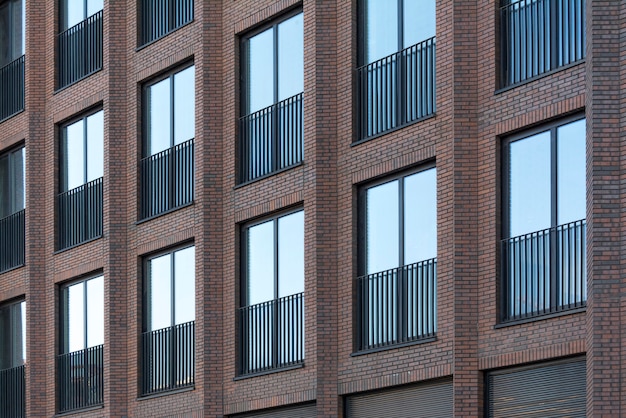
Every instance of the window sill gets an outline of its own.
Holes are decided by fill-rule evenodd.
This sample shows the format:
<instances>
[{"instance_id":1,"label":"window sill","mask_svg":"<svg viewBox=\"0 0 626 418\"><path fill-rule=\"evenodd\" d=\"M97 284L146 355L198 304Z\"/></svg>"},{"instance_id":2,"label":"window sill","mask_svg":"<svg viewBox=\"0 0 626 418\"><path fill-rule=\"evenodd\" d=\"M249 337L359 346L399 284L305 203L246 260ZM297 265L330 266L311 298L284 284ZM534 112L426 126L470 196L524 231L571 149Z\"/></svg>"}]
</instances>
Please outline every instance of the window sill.
<instances>
[{"instance_id":1,"label":"window sill","mask_svg":"<svg viewBox=\"0 0 626 418\"><path fill-rule=\"evenodd\" d=\"M550 319L563 316L581 313L586 312L586 306L581 306L583 307L574 308L557 312L537 315L530 317L523 318L510 320L496 324L493 328L496 329L504 328L524 324L544 320Z\"/></svg>"},{"instance_id":2,"label":"window sill","mask_svg":"<svg viewBox=\"0 0 626 418\"><path fill-rule=\"evenodd\" d=\"M351 147L357 146L363 143L365 143L378 138L397 131L405 128L412 125L435 117L437 112L433 112L433 113L411 121L379 133L365 138L360 139L351 143Z\"/></svg>"},{"instance_id":3,"label":"window sill","mask_svg":"<svg viewBox=\"0 0 626 418\"><path fill-rule=\"evenodd\" d=\"M575 67L581 64L585 63L585 58L582 59L569 64L555 68L555 69L542 73L535 76L504 87L495 90L494 95L502 94L508 91L533 82L538 80L552 75L559 72L564 71L570 68Z\"/></svg>"},{"instance_id":4,"label":"window sill","mask_svg":"<svg viewBox=\"0 0 626 418\"><path fill-rule=\"evenodd\" d=\"M237 376L233 378L233 381L237 381L255 377L271 374L292 370L299 369L304 367L304 361L300 363L293 365L267 370Z\"/></svg>"},{"instance_id":5,"label":"window sill","mask_svg":"<svg viewBox=\"0 0 626 418\"><path fill-rule=\"evenodd\" d=\"M192 199L192 201L183 205L172 208L168 210L149 217L141 219L136 222L135 221L135 225L139 225L143 223L147 222L160 217L171 213L182 209L193 205L194 201Z\"/></svg>"},{"instance_id":6,"label":"window sill","mask_svg":"<svg viewBox=\"0 0 626 418\"><path fill-rule=\"evenodd\" d=\"M102 238L105 235L99 235L97 236L89 239L76 244L71 246L56 250L52 255L56 255L65 252L83 245L97 240Z\"/></svg>"},{"instance_id":7,"label":"window sill","mask_svg":"<svg viewBox=\"0 0 626 418\"><path fill-rule=\"evenodd\" d=\"M25 266L25 263L23 263L9 268L5 270L2 270L1 269L0 274L4 274L20 268Z\"/></svg>"},{"instance_id":8,"label":"window sill","mask_svg":"<svg viewBox=\"0 0 626 418\"><path fill-rule=\"evenodd\" d=\"M73 82L64 86L57 88L54 92L55 95L75 85L81 81L91 76L92 75L102 71L102 67L100 67L93 71L87 74L86 74Z\"/></svg>"},{"instance_id":9,"label":"window sill","mask_svg":"<svg viewBox=\"0 0 626 418\"><path fill-rule=\"evenodd\" d=\"M24 108L21 108L21 109L17 111L10 115L9 115L2 119L0 119L0 123L2 123L9 120L10 119L25 111Z\"/></svg>"},{"instance_id":10,"label":"window sill","mask_svg":"<svg viewBox=\"0 0 626 418\"><path fill-rule=\"evenodd\" d=\"M236 185L232 188L235 190L251 184L265 179L279 174L280 173L305 165L303 161L300 162L281 169L266 174Z\"/></svg>"},{"instance_id":11,"label":"window sill","mask_svg":"<svg viewBox=\"0 0 626 418\"><path fill-rule=\"evenodd\" d=\"M166 38L169 35L189 25L194 22L194 18L192 20L168 32L157 38L143 44L142 44L135 48L135 52L138 52L146 48L162 39Z\"/></svg>"},{"instance_id":12,"label":"window sill","mask_svg":"<svg viewBox=\"0 0 626 418\"><path fill-rule=\"evenodd\" d=\"M60 412L54 415L56 417L61 417L68 416L76 414L80 414L91 411L99 410L104 408L104 404L100 404L100 405L76 409L69 411L64 412Z\"/></svg>"},{"instance_id":13,"label":"window sill","mask_svg":"<svg viewBox=\"0 0 626 418\"><path fill-rule=\"evenodd\" d=\"M356 357L373 353L391 350L394 349L401 348L427 343L433 342L437 340L437 336L432 336L408 342L402 343L392 344L381 347L372 348L358 351L354 352L349 355L352 357Z\"/></svg>"},{"instance_id":14,"label":"window sill","mask_svg":"<svg viewBox=\"0 0 626 418\"><path fill-rule=\"evenodd\" d=\"M138 401L142 401L172 395L188 392L195 390L195 383L193 385L181 388L173 389L169 390L165 390L158 392L142 395L137 398Z\"/></svg>"}]
</instances>

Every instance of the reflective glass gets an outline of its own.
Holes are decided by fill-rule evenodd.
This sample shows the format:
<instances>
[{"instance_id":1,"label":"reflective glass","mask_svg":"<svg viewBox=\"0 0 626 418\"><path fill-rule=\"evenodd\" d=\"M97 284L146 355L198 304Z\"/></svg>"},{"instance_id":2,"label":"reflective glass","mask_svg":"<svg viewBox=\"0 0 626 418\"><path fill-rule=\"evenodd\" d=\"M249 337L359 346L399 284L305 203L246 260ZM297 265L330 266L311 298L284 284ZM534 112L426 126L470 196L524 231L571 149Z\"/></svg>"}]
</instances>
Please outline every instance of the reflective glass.
<instances>
[{"instance_id":1,"label":"reflective glass","mask_svg":"<svg viewBox=\"0 0 626 418\"><path fill-rule=\"evenodd\" d=\"M12 54L10 42L7 41L11 39L12 34L10 24L10 2L0 3L0 67L4 66L12 61Z\"/></svg>"},{"instance_id":2,"label":"reflective glass","mask_svg":"<svg viewBox=\"0 0 626 418\"><path fill-rule=\"evenodd\" d=\"M303 76L304 72L303 63L303 14L301 13L277 25L278 27L278 49L277 53L278 57L278 102L300 93L304 91L303 82Z\"/></svg>"},{"instance_id":3,"label":"reflective glass","mask_svg":"<svg viewBox=\"0 0 626 418\"><path fill-rule=\"evenodd\" d=\"M274 65L273 44L274 30L271 28L263 32L248 39L248 62L247 75L248 79L247 88L247 114L249 114L269 106L274 103Z\"/></svg>"},{"instance_id":4,"label":"reflective glass","mask_svg":"<svg viewBox=\"0 0 626 418\"><path fill-rule=\"evenodd\" d=\"M104 147L103 142L103 135L104 131L103 122L103 111L100 111L86 118L87 128L87 182L103 177L103 152Z\"/></svg>"},{"instance_id":5,"label":"reflective glass","mask_svg":"<svg viewBox=\"0 0 626 418\"><path fill-rule=\"evenodd\" d=\"M195 247L190 247L174 252L174 266L175 306L175 316L174 320L176 325L195 320Z\"/></svg>"},{"instance_id":6,"label":"reflective glass","mask_svg":"<svg viewBox=\"0 0 626 418\"><path fill-rule=\"evenodd\" d=\"M9 154L0 157L0 219L1 219L11 214L11 195L10 188L9 165Z\"/></svg>"},{"instance_id":7,"label":"reflective glass","mask_svg":"<svg viewBox=\"0 0 626 418\"><path fill-rule=\"evenodd\" d=\"M509 143L509 236L513 237L545 229L551 226L551 155L550 132L545 132L523 139Z\"/></svg>"},{"instance_id":8,"label":"reflective glass","mask_svg":"<svg viewBox=\"0 0 626 418\"><path fill-rule=\"evenodd\" d=\"M22 148L12 154L13 160L14 179L13 199L12 211L16 212L25 208L25 195L26 191L25 186L25 148Z\"/></svg>"},{"instance_id":9,"label":"reflective glass","mask_svg":"<svg viewBox=\"0 0 626 418\"><path fill-rule=\"evenodd\" d=\"M389 269L399 267L399 188L397 180L367 189L367 255L367 274L377 273Z\"/></svg>"},{"instance_id":10,"label":"reflective glass","mask_svg":"<svg viewBox=\"0 0 626 418\"><path fill-rule=\"evenodd\" d=\"M8 304L0 308L0 370L7 369L19 366L23 364L25 360L25 340L26 334L25 329L26 325L25 318L25 302Z\"/></svg>"},{"instance_id":11,"label":"reflective glass","mask_svg":"<svg viewBox=\"0 0 626 418\"><path fill-rule=\"evenodd\" d=\"M104 282L103 275L86 281L87 289L87 301L86 305L87 313L87 348L104 344Z\"/></svg>"},{"instance_id":12,"label":"reflective glass","mask_svg":"<svg viewBox=\"0 0 626 418\"><path fill-rule=\"evenodd\" d=\"M64 25L62 29L63 30L67 29L81 22L86 18L85 11L85 4L84 0L64 0L64 19L63 23Z\"/></svg>"},{"instance_id":13,"label":"reflective glass","mask_svg":"<svg viewBox=\"0 0 626 418\"><path fill-rule=\"evenodd\" d=\"M436 20L436 0L405 0L403 4L403 20L404 36L402 48L406 48L435 36Z\"/></svg>"},{"instance_id":14,"label":"reflective glass","mask_svg":"<svg viewBox=\"0 0 626 418\"><path fill-rule=\"evenodd\" d=\"M20 316L21 324L20 322L17 326L21 335L21 358L23 364L26 360L26 334L27 336L26 329L26 302L24 301L19 304Z\"/></svg>"},{"instance_id":15,"label":"reflective glass","mask_svg":"<svg viewBox=\"0 0 626 418\"><path fill-rule=\"evenodd\" d=\"M87 13L86 17L88 17L98 12L103 9L103 0L87 0Z\"/></svg>"},{"instance_id":16,"label":"reflective glass","mask_svg":"<svg viewBox=\"0 0 626 418\"><path fill-rule=\"evenodd\" d=\"M172 318L171 305L172 301L171 266L171 254L167 254L150 260L149 265L149 272L150 276L149 280L150 306L150 317L148 323L148 331L152 331L168 327L172 325Z\"/></svg>"},{"instance_id":17,"label":"reflective glass","mask_svg":"<svg viewBox=\"0 0 626 418\"><path fill-rule=\"evenodd\" d=\"M304 212L301 211L282 217L278 219L278 297L282 297L303 292L304 290Z\"/></svg>"},{"instance_id":18,"label":"reflective glass","mask_svg":"<svg viewBox=\"0 0 626 418\"><path fill-rule=\"evenodd\" d=\"M585 120L580 120L557 128L557 211L557 223L561 225L586 218L586 129Z\"/></svg>"},{"instance_id":19,"label":"reflective glass","mask_svg":"<svg viewBox=\"0 0 626 418\"><path fill-rule=\"evenodd\" d=\"M65 167L64 172L65 179L63 185L63 191L71 190L85 183L85 164L84 133L84 120L81 120L66 127L64 140L63 155Z\"/></svg>"},{"instance_id":20,"label":"reflective glass","mask_svg":"<svg viewBox=\"0 0 626 418\"><path fill-rule=\"evenodd\" d=\"M174 146L194 138L195 134L195 75L194 66L192 66L174 75Z\"/></svg>"},{"instance_id":21,"label":"reflective glass","mask_svg":"<svg viewBox=\"0 0 626 418\"><path fill-rule=\"evenodd\" d=\"M436 169L432 168L406 177L404 181L404 262L405 265L437 257L437 204L436 181Z\"/></svg>"},{"instance_id":22,"label":"reflective glass","mask_svg":"<svg viewBox=\"0 0 626 418\"><path fill-rule=\"evenodd\" d=\"M167 78L149 87L147 97L149 109L149 133L148 131L149 138L147 146L147 155L154 155L171 147L171 117L170 113L171 99L170 78Z\"/></svg>"},{"instance_id":23,"label":"reflective glass","mask_svg":"<svg viewBox=\"0 0 626 418\"><path fill-rule=\"evenodd\" d=\"M389 55L399 50L398 45L398 12L397 1L381 0L364 0L365 6L365 52L365 63L370 63Z\"/></svg>"},{"instance_id":24,"label":"reflective glass","mask_svg":"<svg viewBox=\"0 0 626 418\"><path fill-rule=\"evenodd\" d=\"M272 220L264 223L248 228L247 247L247 304L252 305L274 299L274 280L275 274L274 267L274 224Z\"/></svg>"},{"instance_id":25,"label":"reflective glass","mask_svg":"<svg viewBox=\"0 0 626 418\"><path fill-rule=\"evenodd\" d=\"M66 346L66 352L73 352L85 348L85 311L84 288L84 281L66 288L66 301L67 317L65 342Z\"/></svg>"}]
</instances>

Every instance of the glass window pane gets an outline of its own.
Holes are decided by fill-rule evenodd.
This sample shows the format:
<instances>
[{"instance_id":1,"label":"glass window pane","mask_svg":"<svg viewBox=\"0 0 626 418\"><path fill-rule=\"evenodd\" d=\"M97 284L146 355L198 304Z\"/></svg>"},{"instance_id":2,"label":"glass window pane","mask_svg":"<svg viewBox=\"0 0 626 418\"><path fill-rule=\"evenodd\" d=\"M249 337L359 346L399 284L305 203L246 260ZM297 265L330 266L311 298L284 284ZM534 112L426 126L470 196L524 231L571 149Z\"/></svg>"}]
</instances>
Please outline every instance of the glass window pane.
<instances>
[{"instance_id":1,"label":"glass window pane","mask_svg":"<svg viewBox=\"0 0 626 418\"><path fill-rule=\"evenodd\" d=\"M398 51L398 10L396 1L382 0L364 0L365 6L365 29L365 46L364 50L365 56L365 64L370 63Z\"/></svg>"},{"instance_id":2,"label":"glass window pane","mask_svg":"<svg viewBox=\"0 0 626 418\"><path fill-rule=\"evenodd\" d=\"M9 167L9 155L0 156L0 219L1 219L9 215L11 211L10 186Z\"/></svg>"},{"instance_id":3,"label":"glass window pane","mask_svg":"<svg viewBox=\"0 0 626 418\"><path fill-rule=\"evenodd\" d=\"M172 302L171 287L171 255L167 254L150 260L149 265L149 318L147 326L149 331L161 329L172 325L172 317L171 306Z\"/></svg>"},{"instance_id":4,"label":"glass window pane","mask_svg":"<svg viewBox=\"0 0 626 418\"><path fill-rule=\"evenodd\" d=\"M171 147L171 121L170 110L171 100L170 77L157 83L149 87L147 96L149 119L147 149L147 155L153 155L158 153Z\"/></svg>"},{"instance_id":5,"label":"glass window pane","mask_svg":"<svg viewBox=\"0 0 626 418\"><path fill-rule=\"evenodd\" d=\"M63 9L64 15L62 31L63 30L67 29L79 23L84 20L86 16L85 13L84 0L64 0L64 11Z\"/></svg>"},{"instance_id":6,"label":"glass window pane","mask_svg":"<svg viewBox=\"0 0 626 418\"><path fill-rule=\"evenodd\" d=\"M435 36L436 16L436 0L404 0L403 5L404 8L403 13L404 43L403 48L409 47L430 38Z\"/></svg>"},{"instance_id":7,"label":"glass window pane","mask_svg":"<svg viewBox=\"0 0 626 418\"><path fill-rule=\"evenodd\" d=\"M585 120L580 120L557 128L557 195L558 224L561 225L586 218L586 129Z\"/></svg>"},{"instance_id":8,"label":"glass window pane","mask_svg":"<svg viewBox=\"0 0 626 418\"><path fill-rule=\"evenodd\" d=\"M84 286L84 281L66 288L67 318L65 340L66 348L66 352L73 352L85 348L85 337Z\"/></svg>"},{"instance_id":9,"label":"glass window pane","mask_svg":"<svg viewBox=\"0 0 626 418\"><path fill-rule=\"evenodd\" d=\"M303 92L303 75L304 71L303 64L303 14L301 13L277 25L278 27L278 102L302 92Z\"/></svg>"},{"instance_id":10,"label":"glass window pane","mask_svg":"<svg viewBox=\"0 0 626 418\"><path fill-rule=\"evenodd\" d=\"M62 191L67 191L75 188L85 183L85 168L84 132L83 119L66 127L65 132L62 156L64 159L64 181L62 185Z\"/></svg>"},{"instance_id":11,"label":"glass window pane","mask_svg":"<svg viewBox=\"0 0 626 418\"><path fill-rule=\"evenodd\" d=\"M11 333L10 310L10 306L6 306L1 308L0 309L0 370L10 368L12 367L11 350Z\"/></svg>"},{"instance_id":12,"label":"glass window pane","mask_svg":"<svg viewBox=\"0 0 626 418\"><path fill-rule=\"evenodd\" d=\"M262 224L248 228L247 256L248 260L247 271L247 305L253 305L262 302L271 300L275 298L274 285L274 225L273 221L269 221Z\"/></svg>"},{"instance_id":13,"label":"glass window pane","mask_svg":"<svg viewBox=\"0 0 626 418\"><path fill-rule=\"evenodd\" d=\"M20 316L21 323L18 326L19 331L21 334L21 363L24 363L26 360L26 308L26 302L24 301L19 304Z\"/></svg>"},{"instance_id":14,"label":"glass window pane","mask_svg":"<svg viewBox=\"0 0 626 418\"><path fill-rule=\"evenodd\" d=\"M92 15L98 12L103 9L103 0L87 0L87 17Z\"/></svg>"},{"instance_id":15,"label":"glass window pane","mask_svg":"<svg viewBox=\"0 0 626 418\"><path fill-rule=\"evenodd\" d=\"M409 176L404 179L404 264L406 265L436 257L437 253L437 204L436 181L436 169L432 168Z\"/></svg>"},{"instance_id":16,"label":"glass window pane","mask_svg":"<svg viewBox=\"0 0 626 418\"><path fill-rule=\"evenodd\" d=\"M195 137L195 74L194 67L192 66L174 75L174 145L177 145Z\"/></svg>"},{"instance_id":17,"label":"glass window pane","mask_svg":"<svg viewBox=\"0 0 626 418\"><path fill-rule=\"evenodd\" d=\"M551 171L550 132L544 132L528 138L511 142L509 146L509 222L509 236L513 237L545 229L551 227Z\"/></svg>"},{"instance_id":18,"label":"glass window pane","mask_svg":"<svg viewBox=\"0 0 626 418\"><path fill-rule=\"evenodd\" d=\"M174 262L175 270L174 274L175 294L175 323L176 325L195 320L195 247L190 247L181 250L174 253Z\"/></svg>"},{"instance_id":19,"label":"glass window pane","mask_svg":"<svg viewBox=\"0 0 626 418\"><path fill-rule=\"evenodd\" d=\"M246 113L249 114L273 104L275 100L274 95L274 66L273 39L274 33L273 28L271 28L249 39L247 45L248 49L247 88L247 98L248 100Z\"/></svg>"},{"instance_id":20,"label":"glass window pane","mask_svg":"<svg viewBox=\"0 0 626 418\"><path fill-rule=\"evenodd\" d=\"M103 152L104 147L103 142L104 141L103 136L104 131L103 122L103 111L100 111L86 118L87 128L87 183L103 176Z\"/></svg>"},{"instance_id":21,"label":"glass window pane","mask_svg":"<svg viewBox=\"0 0 626 418\"><path fill-rule=\"evenodd\" d=\"M10 2L0 3L0 68L12 61L12 54L10 42L4 41L2 40L9 40L11 36L10 23L10 5Z\"/></svg>"},{"instance_id":22,"label":"glass window pane","mask_svg":"<svg viewBox=\"0 0 626 418\"><path fill-rule=\"evenodd\" d=\"M12 197L13 201L12 206L12 211L15 212L19 211L25 208L25 149L22 148L12 154L13 162L12 161L13 177L14 175Z\"/></svg>"},{"instance_id":23,"label":"glass window pane","mask_svg":"<svg viewBox=\"0 0 626 418\"><path fill-rule=\"evenodd\" d=\"M102 276L86 281L87 289L87 303L86 307L87 311L87 347L92 347L104 344L104 280Z\"/></svg>"},{"instance_id":24,"label":"glass window pane","mask_svg":"<svg viewBox=\"0 0 626 418\"><path fill-rule=\"evenodd\" d=\"M304 290L304 211L299 212L278 218L278 297L282 297L303 292Z\"/></svg>"},{"instance_id":25,"label":"glass window pane","mask_svg":"<svg viewBox=\"0 0 626 418\"><path fill-rule=\"evenodd\" d=\"M398 186L399 182L397 180L373 187L367 190L367 258L367 275L393 268L399 267L399 206Z\"/></svg>"}]
</instances>

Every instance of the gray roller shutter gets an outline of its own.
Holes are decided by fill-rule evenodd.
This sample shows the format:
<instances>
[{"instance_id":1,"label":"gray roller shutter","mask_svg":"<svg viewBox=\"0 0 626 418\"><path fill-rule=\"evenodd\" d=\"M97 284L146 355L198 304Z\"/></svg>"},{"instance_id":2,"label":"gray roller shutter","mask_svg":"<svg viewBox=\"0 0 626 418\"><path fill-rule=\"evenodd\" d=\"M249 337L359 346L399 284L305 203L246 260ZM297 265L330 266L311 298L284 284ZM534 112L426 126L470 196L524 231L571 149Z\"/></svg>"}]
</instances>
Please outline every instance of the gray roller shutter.
<instances>
[{"instance_id":1,"label":"gray roller shutter","mask_svg":"<svg viewBox=\"0 0 626 418\"><path fill-rule=\"evenodd\" d=\"M379 418L383 417L404 418L448 418L453 417L453 400L452 379L446 379L415 385L410 385L388 390L374 392L350 396L346 398L346 418Z\"/></svg>"},{"instance_id":2,"label":"gray roller shutter","mask_svg":"<svg viewBox=\"0 0 626 418\"><path fill-rule=\"evenodd\" d=\"M308 404L278 408L256 412L247 413L243 414L233 415L232 418L315 418L317 415L316 407L315 403L310 403Z\"/></svg>"},{"instance_id":3,"label":"gray roller shutter","mask_svg":"<svg viewBox=\"0 0 626 418\"><path fill-rule=\"evenodd\" d=\"M548 417L555 418L564 417L573 418L586 416L586 363L584 358L578 358L573 360L560 361L544 365L525 367L493 372L487 375L487 416L497 418L507 417L544 418Z\"/></svg>"}]
</instances>

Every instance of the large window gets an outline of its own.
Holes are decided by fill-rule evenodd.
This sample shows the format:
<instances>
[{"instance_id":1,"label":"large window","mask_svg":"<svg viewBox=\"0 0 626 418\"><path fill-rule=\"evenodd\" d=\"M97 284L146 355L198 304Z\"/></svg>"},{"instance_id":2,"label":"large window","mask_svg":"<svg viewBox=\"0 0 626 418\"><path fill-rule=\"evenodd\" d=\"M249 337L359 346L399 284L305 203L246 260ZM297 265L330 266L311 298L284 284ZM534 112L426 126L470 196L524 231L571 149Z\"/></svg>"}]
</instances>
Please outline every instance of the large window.
<instances>
[{"instance_id":1,"label":"large window","mask_svg":"<svg viewBox=\"0 0 626 418\"><path fill-rule=\"evenodd\" d=\"M239 182L243 183L295 165L303 160L303 14L299 13L275 23L260 32L256 32L242 39L242 54L241 58L243 78L241 108L239 154L240 163Z\"/></svg>"},{"instance_id":2,"label":"large window","mask_svg":"<svg viewBox=\"0 0 626 418\"><path fill-rule=\"evenodd\" d=\"M361 140L407 124L434 113L435 109L435 46L436 0L362 0L358 3L359 11L359 67L357 71L356 99L357 103L358 131L357 140Z\"/></svg>"},{"instance_id":3,"label":"large window","mask_svg":"<svg viewBox=\"0 0 626 418\"><path fill-rule=\"evenodd\" d=\"M0 93L0 121L1 121L24 109L24 62L25 40L24 32L25 26L25 13L24 0L0 0Z\"/></svg>"},{"instance_id":4,"label":"large window","mask_svg":"<svg viewBox=\"0 0 626 418\"><path fill-rule=\"evenodd\" d=\"M500 48L501 86L505 87L519 83L553 70L582 60L585 56L585 18L586 0L501 0L500 15L501 37Z\"/></svg>"},{"instance_id":5,"label":"large window","mask_svg":"<svg viewBox=\"0 0 626 418\"><path fill-rule=\"evenodd\" d=\"M142 391L144 395L194 385L195 377L195 247L189 246L152 257L147 259L145 265L144 296L144 331L142 335L142 352L143 358Z\"/></svg>"},{"instance_id":6,"label":"large window","mask_svg":"<svg viewBox=\"0 0 626 418\"><path fill-rule=\"evenodd\" d=\"M25 301L20 301L7 304L0 307L0 417L13 417L20 418L25 417L25 386L24 365L26 357L26 322Z\"/></svg>"},{"instance_id":7,"label":"large window","mask_svg":"<svg viewBox=\"0 0 626 418\"><path fill-rule=\"evenodd\" d=\"M377 183L361 190L360 203L362 226L360 242L360 275L357 280L357 350L365 350L409 342L434 336L436 329L436 265L437 243L437 212L436 169L433 167L414 173Z\"/></svg>"},{"instance_id":8,"label":"large window","mask_svg":"<svg viewBox=\"0 0 626 418\"><path fill-rule=\"evenodd\" d=\"M0 272L9 270L24 264L24 256L25 246L24 242L25 232L25 157L24 146L0 155Z\"/></svg>"},{"instance_id":9,"label":"large window","mask_svg":"<svg viewBox=\"0 0 626 418\"><path fill-rule=\"evenodd\" d=\"M103 375L104 313L104 279L102 275L61 287L60 304L61 319L60 354L57 361L58 387L58 411L62 412L103 404Z\"/></svg>"},{"instance_id":10,"label":"large window","mask_svg":"<svg viewBox=\"0 0 626 418\"><path fill-rule=\"evenodd\" d=\"M240 360L240 374L246 374L293 366L301 364L304 357L304 213L302 210L281 215L248 225L244 229L242 255L244 261L242 293L242 306L239 311L240 339L241 343Z\"/></svg>"},{"instance_id":11,"label":"large window","mask_svg":"<svg viewBox=\"0 0 626 418\"><path fill-rule=\"evenodd\" d=\"M102 236L103 182L103 111L98 111L61 128L60 171L59 189L60 193L57 197L58 225L58 249L64 249L98 237Z\"/></svg>"},{"instance_id":12,"label":"large window","mask_svg":"<svg viewBox=\"0 0 626 418\"><path fill-rule=\"evenodd\" d=\"M140 0L140 45L144 45L156 40L181 27L189 23L193 20L194 12L193 14L194 0Z\"/></svg>"},{"instance_id":13,"label":"large window","mask_svg":"<svg viewBox=\"0 0 626 418\"><path fill-rule=\"evenodd\" d=\"M501 245L502 259L502 320L512 320L570 309L584 306L586 301L586 163L585 119L578 119L510 138L503 143L503 240Z\"/></svg>"},{"instance_id":14,"label":"large window","mask_svg":"<svg viewBox=\"0 0 626 418\"><path fill-rule=\"evenodd\" d=\"M102 40L103 36L103 0L60 0L59 14L60 32L57 38L58 80L57 88L62 88L75 82L101 69L103 54Z\"/></svg>"},{"instance_id":15,"label":"large window","mask_svg":"<svg viewBox=\"0 0 626 418\"><path fill-rule=\"evenodd\" d=\"M145 105L143 158L141 162L142 188L142 196L141 219L149 218L179 207L192 203L194 196L194 146L195 124L195 66L190 66L146 86L144 94Z\"/></svg>"}]
</instances>

